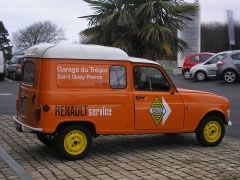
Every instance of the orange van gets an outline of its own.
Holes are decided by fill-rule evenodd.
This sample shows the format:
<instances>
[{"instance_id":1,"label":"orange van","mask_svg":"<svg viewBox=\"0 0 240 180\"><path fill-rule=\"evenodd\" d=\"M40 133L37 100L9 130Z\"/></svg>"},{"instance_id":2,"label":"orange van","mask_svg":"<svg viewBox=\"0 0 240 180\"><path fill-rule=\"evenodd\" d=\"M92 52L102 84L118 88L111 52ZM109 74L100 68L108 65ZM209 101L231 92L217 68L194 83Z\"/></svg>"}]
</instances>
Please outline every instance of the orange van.
<instances>
[{"instance_id":1,"label":"orange van","mask_svg":"<svg viewBox=\"0 0 240 180\"><path fill-rule=\"evenodd\" d=\"M113 135L148 134L171 133L195 133L199 143L204 146L215 146L221 142L225 133L225 125L232 125L228 119L230 112L230 102L225 98L212 93L175 88L176 87L162 67L156 62L144 59L130 57L123 51L117 48L106 47L93 45L62 45L42 44L31 47L25 54L23 66L22 79L19 89L19 94L17 102L17 115L14 119L18 131L24 131L36 133L39 140L45 144L55 144L60 153L65 157L69 159L80 159L87 155L91 147L92 138L101 135Z\"/></svg>"}]
</instances>

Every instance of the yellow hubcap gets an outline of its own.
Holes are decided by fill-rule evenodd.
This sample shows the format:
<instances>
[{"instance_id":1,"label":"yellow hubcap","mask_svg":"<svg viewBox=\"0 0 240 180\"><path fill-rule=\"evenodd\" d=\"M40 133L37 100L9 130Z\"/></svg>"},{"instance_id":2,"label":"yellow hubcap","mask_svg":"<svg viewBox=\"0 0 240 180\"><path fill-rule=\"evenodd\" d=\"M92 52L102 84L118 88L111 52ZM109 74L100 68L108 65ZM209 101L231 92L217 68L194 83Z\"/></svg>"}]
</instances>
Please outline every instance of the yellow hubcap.
<instances>
[{"instance_id":1,"label":"yellow hubcap","mask_svg":"<svg viewBox=\"0 0 240 180\"><path fill-rule=\"evenodd\" d=\"M81 131L79 130L74 130L70 132L65 136L64 143L64 147L67 152L72 155L78 155L82 153L86 148L87 144L87 138L85 134Z\"/></svg>"},{"instance_id":2,"label":"yellow hubcap","mask_svg":"<svg viewBox=\"0 0 240 180\"><path fill-rule=\"evenodd\" d=\"M220 124L216 121L211 121L207 123L204 128L204 138L207 140L205 141L211 142L215 142L220 138L222 131Z\"/></svg>"}]
</instances>

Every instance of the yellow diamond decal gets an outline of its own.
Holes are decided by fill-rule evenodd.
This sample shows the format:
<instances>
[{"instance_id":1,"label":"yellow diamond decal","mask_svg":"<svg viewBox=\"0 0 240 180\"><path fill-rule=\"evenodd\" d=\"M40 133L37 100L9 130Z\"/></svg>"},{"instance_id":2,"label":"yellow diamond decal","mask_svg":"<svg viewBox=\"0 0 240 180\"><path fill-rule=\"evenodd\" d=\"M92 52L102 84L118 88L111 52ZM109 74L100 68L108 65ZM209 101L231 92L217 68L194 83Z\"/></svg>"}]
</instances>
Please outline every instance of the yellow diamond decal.
<instances>
[{"instance_id":1,"label":"yellow diamond decal","mask_svg":"<svg viewBox=\"0 0 240 180\"><path fill-rule=\"evenodd\" d=\"M155 124L158 125L162 120L166 112L166 110L163 104L158 98L159 97L156 97L150 109L150 113L153 119Z\"/></svg>"}]
</instances>

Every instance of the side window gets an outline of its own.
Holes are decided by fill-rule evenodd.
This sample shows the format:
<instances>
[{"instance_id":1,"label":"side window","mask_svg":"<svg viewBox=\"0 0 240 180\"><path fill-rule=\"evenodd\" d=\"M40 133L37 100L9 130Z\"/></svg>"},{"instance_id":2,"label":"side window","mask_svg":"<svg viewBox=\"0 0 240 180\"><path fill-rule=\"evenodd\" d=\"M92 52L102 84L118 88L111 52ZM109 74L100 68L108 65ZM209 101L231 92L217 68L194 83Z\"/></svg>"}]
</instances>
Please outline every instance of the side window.
<instances>
[{"instance_id":1,"label":"side window","mask_svg":"<svg viewBox=\"0 0 240 180\"><path fill-rule=\"evenodd\" d=\"M210 58L211 57L213 56L211 55L203 54L201 57L201 61L204 62Z\"/></svg>"},{"instance_id":2,"label":"side window","mask_svg":"<svg viewBox=\"0 0 240 180\"><path fill-rule=\"evenodd\" d=\"M235 60L240 60L240 53L236 54L235 54L230 57Z\"/></svg>"},{"instance_id":3,"label":"side window","mask_svg":"<svg viewBox=\"0 0 240 180\"><path fill-rule=\"evenodd\" d=\"M114 89L122 89L126 88L127 84L126 77L126 70L124 66L111 66L110 71L110 87Z\"/></svg>"},{"instance_id":4,"label":"side window","mask_svg":"<svg viewBox=\"0 0 240 180\"><path fill-rule=\"evenodd\" d=\"M193 62L200 62L200 56L198 55L194 56L191 58L192 63Z\"/></svg>"},{"instance_id":5,"label":"side window","mask_svg":"<svg viewBox=\"0 0 240 180\"><path fill-rule=\"evenodd\" d=\"M137 90L157 91L167 91L170 89L170 85L169 84L166 80L162 74L159 69L152 67L146 67L140 66L134 68L134 88Z\"/></svg>"},{"instance_id":6,"label":"side window","mask_svg":"<svg viewBox=\"0 0 240 180\"><path fill-rule=\"evenodd\" d=\"M218 61L223 59L226 55L226 53L221 53L223 54L219 54L217 55L212 57L206 64L216 64Z\"/></svg>"},{"instance_id":7,"label":"side window","mask_svg":"<svg viewBox=\"0 0 240 180\"><path fill-rule=\"evenodd\" d=\"M34 85L35 79L35 64L32 62L27 61L24 63L23 70L23 83L30 84L30 85Z\"/></svg>"}]
</instances>

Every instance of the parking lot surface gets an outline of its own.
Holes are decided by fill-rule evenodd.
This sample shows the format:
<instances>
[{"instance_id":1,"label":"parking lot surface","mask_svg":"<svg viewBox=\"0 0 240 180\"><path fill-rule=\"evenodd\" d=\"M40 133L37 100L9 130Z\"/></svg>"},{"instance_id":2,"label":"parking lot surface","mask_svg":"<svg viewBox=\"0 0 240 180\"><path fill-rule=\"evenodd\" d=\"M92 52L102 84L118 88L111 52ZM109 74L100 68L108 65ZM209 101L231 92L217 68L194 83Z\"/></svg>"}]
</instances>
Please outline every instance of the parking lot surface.
<instances>
[{"instance_id":1,"label":"parking lot surface","mask_svg":"<svg viewBox=\"0 0 240 180\"><path fill-rule=\"evenodd\" d=\"M68 161L61 158L53 147L48 147L37 140L33 134L18 133L14 127L11 115L0 115L0 145L18 164L24 168L26 172L30 174L33 179L164 179L240 179L240 140L228 137L225 137L223 141L219 146L211 148L205 148L198 145L194 135L190 134L166 135L121 136L102 136L94 140L92 150L88 157L82 160L74 161ZM11 170L5 162L0 159L0 179L19 179L14 171Z\"/></svg>"}]
</instances>

